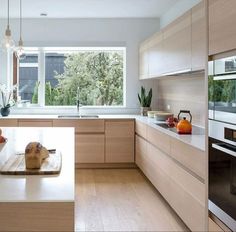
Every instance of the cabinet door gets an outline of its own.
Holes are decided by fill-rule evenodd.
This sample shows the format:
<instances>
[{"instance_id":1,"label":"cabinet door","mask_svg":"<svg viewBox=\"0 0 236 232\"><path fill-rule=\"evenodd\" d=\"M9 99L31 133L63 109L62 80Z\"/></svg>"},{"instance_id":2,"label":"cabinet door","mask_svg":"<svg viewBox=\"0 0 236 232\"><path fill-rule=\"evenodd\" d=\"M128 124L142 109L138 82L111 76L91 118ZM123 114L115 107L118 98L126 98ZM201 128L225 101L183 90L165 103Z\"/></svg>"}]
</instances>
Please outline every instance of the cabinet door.
<instances>
[{"instance_id":1,"label":"cabinet door","mask_svg":"<svg viewBox=\"0 0 236 232\"><path fill-rule=\"evenodd\" d=\"M76 134L76 142L75 140L76 148L76 163L104 163L104 143L105 137L104 139L104 134Z\"/></svg>"},{"instance_id":2,"label":"cabinet door","mask_svg":"<svg viewBox=\"0 0 236 232\"><path fill-rule=\"evenodd\" d=\"M192 35L192 71L200 70L204 70L205 68L206 58L205 58L207 53L206 48L206 21L205 6L204 1L201 1L200 3L192 8L192 31L191 29Z\"/></svg>"},{"instance_id":3,"label":"cabinet door","mask_svg":"<svg viewBox=\"0 0 236 232\"><path fill-rule=\"evenodd\" d=\"M137 134L142 137L145 138L146 138L147 134L147 126L146 124L141 122L136 119L135 124L135 130L136 134Z\"/></svg>"},{"instance_id":4,"label":"cabinet door","mask_svg":"<svg viewBox=\"0 0 236 232\"><path fill-rule=\"evenodd\" d=\"M162 46L163 38L162 32L158 32L152 37L151 37L149 45L148 54L149 74L148 74L150 78L152 78L160 76L163 72L163 55Z\"/></svg>"},{"instance_id":5,"label":"cabinet door","mask_svg":"<svg viewBox=\"0 0 236 232\"><path fill-rule=\"evenodd\" d=\"M140 46L139 51L139 79L147 79L148 77L149 68L148 61L148 51L149 41L148 40L144 41Z\"/></svg>"},{"instance_id":6,"label":"cabinet door","mask_svg":"<svg viewBox=\"0 0 236 232\"><path fill-rule=\"evenodd\" d=\"M147 142L147 150L146 155L144 158L145 165L144 168L144 172L150 180L162 195L168 202L186 224L192 231L206 231L206 217L205 194L205 185L196 178L182 168L179 164L174 161L161 151L152 145Z\"/></svg>"},{"instance_id":7,"label":"cabinet door","mask_svg":"<svg viewBox=\"0 0 236 232\"><path fill-rule=\"evenodd\" d=\"M53 125L53 124L52 120L47 120L29 119L31 120L25 119L22 119L18 120L18 126L21 127L52 127Z\"/></svg>"},{"instance_id":8,"label":"cabinet door","mask_svg":"<svg viewBox=\"0 0 236 232\"><path fill-rule=\"evenodd\" d=\"M105 137L106 135L105 144L105 162L110 163L133 163L134 161L134 120L106 120L105 127Z\"/></svg>"},{"instance_id":9,"label":"cabinet door","mask_svg":"<svg viewBox=\"0 0 236 232\"><path fill-rule=\"evenodd\" d=\"M236 16L235 18L236 12L236 1L234 0L209 0L209 55L211 55L228 51L235 49L236 49Z\"/></svg>"},{"instance_id":10,"label":"cabinet door","mask_svg":"<svg viewBox=\"0 0 236 232\"><path fill-rule=\"evenodd\" d=\"M18 125L18 120L16 119L0 119L0 126L3 127L17 127Z\"/></svg>"},{"instance_id":11,"label":"cabinet door","mask_svg":"<svg viewBox=\"0 0 236 232\"><path fill-rule=\"evenodd\" d=\"M177 19L169 25L163 30L163 64L164 68L163 72L166 73L174 72L178 72L186 70L191 70L191 11L189 11Z\"/></svg>"}]
</instances>

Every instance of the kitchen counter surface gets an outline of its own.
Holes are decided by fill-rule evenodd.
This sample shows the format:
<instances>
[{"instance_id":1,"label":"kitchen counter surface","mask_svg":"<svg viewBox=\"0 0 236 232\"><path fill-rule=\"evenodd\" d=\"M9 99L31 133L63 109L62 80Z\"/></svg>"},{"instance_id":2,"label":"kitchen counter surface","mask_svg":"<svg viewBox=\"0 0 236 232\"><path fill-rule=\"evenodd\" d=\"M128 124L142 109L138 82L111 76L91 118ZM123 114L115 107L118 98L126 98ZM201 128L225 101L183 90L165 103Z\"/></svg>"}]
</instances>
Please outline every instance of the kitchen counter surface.
<instances>
[{"instance_id":1,"label":"kitchen counter surface","mask_svg":"<svg viewBox=\"0 0 236 232\"><path fill-rule=\"evenodd\" d=\"M0 145L0 168L7 161L10 156L19 152L23 152L28 143L34 141L40 141L47 149L57 149L57 151L61 151L62 157L62 168L60 174L56 175L36 175L38 176L30 175L19 176L9 175L0 175L0 202L74 202L74 128L5 128L2 128L3 134L8 140L4 146Z\"/></svg>"},{"instance_id":2,"label":"kitchen counter surface","mask_svg":"<svg viewBox=\"0 0 236 232\"><path fill-rule=\"evenodd\" d=\"M205 151L205 135L193 135L195 134L189 135L180 135L161 127L155 124L157 121L156 121L152 118L145 117L138 115L128 115L122 114L124 115L98 115L98 118L83 118L83 120L90 119L135 119L140 121L150 126L179 140L187 144L199 149L203 151ZM7 117L0 117L0 119L52 119L76 119L81 120L81 118L73 117L68 117L58 118L58 115L10 115ZM75 114L70 114L73 115Z\"/></svg>"}]
</instances>

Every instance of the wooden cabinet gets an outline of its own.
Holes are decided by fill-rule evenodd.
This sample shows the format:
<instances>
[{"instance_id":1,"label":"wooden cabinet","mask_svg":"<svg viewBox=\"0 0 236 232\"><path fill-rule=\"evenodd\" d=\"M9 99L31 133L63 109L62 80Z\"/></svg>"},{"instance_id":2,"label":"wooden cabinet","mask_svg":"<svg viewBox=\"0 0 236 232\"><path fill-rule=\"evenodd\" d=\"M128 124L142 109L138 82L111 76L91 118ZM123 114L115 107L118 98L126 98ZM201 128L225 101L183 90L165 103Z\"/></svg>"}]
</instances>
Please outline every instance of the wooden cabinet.
<instances>
[{"instance_id":1,"label":"wooden cabinet","mask_svg":"<svg viewBox=\"0 0 236 232\"><path fill-rule=\"evenodd\" d=\"M191 71L191 12L189 11L183 15L170 24L165 28L163 30L163 60L164 66L163 73L175 72L187 70Z\"/></svg>"},{"instance_id":2,"label":"wooden cabinet","mask_svg":"<svg viewBox=\"0 0 236 232\"><path fill-rule=\"evenodd\" d=\"M236 1L234 0L209 0L209 55L212 55L236 49L236 29L235 24L236 26Z\"/></svg>"},{"instance_id":3,"label":"wooden cabinet","mask_svg":"<svg viewBox=\"0 0 236 232\"><path fill-rule=\"evenodd\" d=\"M53 122L52 120L44 119L46 120L42 119L19 119L18 122L18 126L21 127L51 127L53 126Z\"/></svg>"},{"instance_id":4,"label":"wooden cabinet","mask_svg":"<svg viewBox=\"0 0 236 232\"><path fill-rule=\"evenodd\" d=\"M134 120L106 120L105 125L105 162L108 163L130 163L134 162Z\"/></svg>"},{"instance_id":5,"label":"wooden cabinet","mask_svg":"<svg viewBox=\"0 0 236 232\"><path fill-rule=\"evenodd\" d=\"M105 162L104 153L105 146L104 144L105 138L104 134L76 134L76 158L75 156L76 163L103 163Z\"/></svg>"},{"instance_id":6,"label":"wooden cabinet","mask_svg":"<svg viewBox=\"0 0 236 232\"><path fill-rule=\"evenodd\" d=\"M191 32L192 42L191 41L192 48L191 61L191 65L192 71L200 70L204 70L205 69L206 61L207 48L206 43L207 38L206 35L206 13L204 1L201 1L201 2L192 8L192 28Z\"/></svg>"},{"instance_id":7,"label":"wooden cabinet","mask_svg":"<svg viewBox=\"0 0 236 232\"><path fill-rule=\"evenodd\" d=\"M75 127L75 160L77 164L104 163L105 158L104 145L105 136L104 133L104 119L56 119L52 121L54 127Z\"/></svg>"},{"instance_id":8,"label":"wooden cabinet","mask_svg":"<svg viewBox=\"0 0 236 232\"><path fill-rule=\"evenodd\" d=\"M146 79L148 78L149 70L149 66L148 62L149 56L148 54L149 50L149 40L144 41L140 46L139 51L139 75L140 79Z\"/></svg>"},{"instance_id":9,"label":"wooden cabinet","mask_svg":"<svg viewBox=\"0 0 236 232\"><path fill-rule=\"evenodd\" d=\"M169 154L175 159L181 163L192 172L196 174L198 176L205 180L205 175L206 175L205 171L206 153L202 151L191 146L189 146L178 140L173 138L171 138L171 150Z\"/></svg>"},{"instance_id":10,"label":"wooden cabinet","mask_svg":"<svg viewBox=\"0 0 236 232\"><path fill-rule=\"evenodd\" d=\"M181 142L180 141L165 134L158 130L147 125L147 136L142 138L136 128L135 161L137 165L177 213L186 224L192 231L206 231L208 219L206 201L206 194L204 180L200 180L199 176L205 179L205 154L199 150ZM135 127L140 129L139 124ZM198 177L194 174L197 173Z\"/></svg>"},{"instance_id":11,"label":"wooden cabinet","mask_svg":"<svg viewBox=\"0 0 236 232\"><path fill-rule=\"evenodd\" d=\"M147 132L147 126L146 124L141 122L137 120L135 122L135 130L136 134L137 134L142 137L145 138L146 138Z\"/></svg>"},{"instance_id":12,"label":"wooden cabinet","mask_svg":"<svg viewBox=\"0 0 236 232\"><path fill-rule=\"evenodd\" d=\"M16 119L0 119L0 127L17 127L18 125L18 120Z\"/></svg>"},{"instance_id":13,"label":"wooden cabinet","mask_svg":"<svg viewBox=\"0 0 236 232\"><path fill-rule=\"evenodd\" d=\"M163 72L163 69L165 66L163 62L163 36L162 32L159 32L150 38L150 39L148 51L148 68L149 66L148 73L148 77L151 78L160 76Z\"/></svg>"}]
</instances>

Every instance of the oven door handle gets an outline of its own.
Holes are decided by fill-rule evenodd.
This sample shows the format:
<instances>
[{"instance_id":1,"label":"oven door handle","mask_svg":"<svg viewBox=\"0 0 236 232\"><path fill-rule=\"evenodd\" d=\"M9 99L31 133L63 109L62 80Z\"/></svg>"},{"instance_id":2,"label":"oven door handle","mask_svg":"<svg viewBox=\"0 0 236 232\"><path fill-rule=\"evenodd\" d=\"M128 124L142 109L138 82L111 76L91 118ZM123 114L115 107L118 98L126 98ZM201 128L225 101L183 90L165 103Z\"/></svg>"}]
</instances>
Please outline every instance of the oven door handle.
<instances>
[{"instance_id":1,"label":"oven door handle","mask_svg":"<svg viewBox=\"0 0 236 232\"><path fill-rule=\"evenodd\" d=\"M232 156L236 157L236 152L228 148L225 148L220 145L223 145L223 143L212 143L212 148L214 148L218 150L228 154Z\"/></svg>"}]
</instances>

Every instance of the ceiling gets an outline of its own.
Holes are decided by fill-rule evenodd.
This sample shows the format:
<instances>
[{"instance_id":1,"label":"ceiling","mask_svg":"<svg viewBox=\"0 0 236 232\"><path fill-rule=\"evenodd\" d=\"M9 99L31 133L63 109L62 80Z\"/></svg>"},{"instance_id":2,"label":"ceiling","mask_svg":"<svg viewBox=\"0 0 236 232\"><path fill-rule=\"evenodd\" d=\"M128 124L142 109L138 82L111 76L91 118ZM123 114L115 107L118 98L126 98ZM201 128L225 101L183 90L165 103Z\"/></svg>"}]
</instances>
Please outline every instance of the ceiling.
<instances>
[{"instance_id":1,"label":"ceiling","mask_svg":"<svg viewBox=\"0 0 236 232\"><path fill-rule=\"evenodd\" d=\"M172 6L177 2L184 1L182 0L22 0L23 14L23 18L39 18L41 13L47 13L47 18L150 18L154 18L159 17L165 13ZM20 0L10 0L10 17L15 18L19 17L19 4ZM7 15L7 0L0 0L0 18L5 18Z\"/></svg>"}]
</instances>

